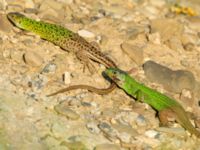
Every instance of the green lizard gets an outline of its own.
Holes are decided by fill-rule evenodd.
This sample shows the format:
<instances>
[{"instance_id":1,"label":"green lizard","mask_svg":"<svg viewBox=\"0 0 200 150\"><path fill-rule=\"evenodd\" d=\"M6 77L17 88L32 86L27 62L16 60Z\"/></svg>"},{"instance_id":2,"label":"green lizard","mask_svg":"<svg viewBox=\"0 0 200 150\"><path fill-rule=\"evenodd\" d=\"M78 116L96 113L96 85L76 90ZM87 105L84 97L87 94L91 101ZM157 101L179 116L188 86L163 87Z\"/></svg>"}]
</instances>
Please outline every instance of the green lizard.
<instances>
[{"instance_id":1,"label":"green lizard","mask_svg":"<svg viewBox=\"0 0 200 150\"><path fill-rule=\"evenodd\" d=\"M117 67L115 63L108 57L106 56L96 47L77 34L61 26L44 22L42 21L37 21L27 17L19 13L13 12L7 14L7 16L10 21L17 27L26 31L30 31L38 35L42 38L55 44L59 46L63 49L67 51L70 51L75 53L78 59L79 59L83 62L84 66L87 66L90 71L90 72L94 72L94 66L90 63L91 60L95 61L104 65L108 68L109 67ZM98 94L106 94L112 91L116 86L116 85L113 81L110 86L106 89L99 89L91 86L85 85L75 85L59 91L49 95L50 96L66 91L77 89L86 89L90 91L94 92Z\"/></svg>"},{"instance_id":2,"label":"green lizard","mask_svg":"<svg viewBox=\"0 0 200 150\"><path fill-rule=\"evenodd\" d=\"M108 68L105 72L106 75L110 78L121 88L130 95L137 99L146 103L153 107L153 108L159 112L165 111L163 110L169 111L174 114L176 121L179 123L186 129L191 133L197 135L195 136L200 137L200 132L196 130L196 129L191 123L185 111L181 105L175 100L164 95L138 82L130 76L127 73L116 68Z\"/></svg>"}]
</instances>

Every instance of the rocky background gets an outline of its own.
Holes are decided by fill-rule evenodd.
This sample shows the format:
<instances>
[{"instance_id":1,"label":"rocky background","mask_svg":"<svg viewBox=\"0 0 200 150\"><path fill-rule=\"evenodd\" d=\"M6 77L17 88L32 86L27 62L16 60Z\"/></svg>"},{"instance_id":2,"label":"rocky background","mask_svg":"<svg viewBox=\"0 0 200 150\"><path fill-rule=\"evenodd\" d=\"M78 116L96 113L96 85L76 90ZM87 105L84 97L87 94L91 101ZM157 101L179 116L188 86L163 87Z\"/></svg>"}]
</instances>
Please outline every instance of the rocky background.
<instances>
[{"instance_id":1,"label":"rocky background","mask_svg":"<svg viewBox=\"0 0 200 150\"><path fill-rule=\"evenodd\" d=\"M100 88L108 87L109 83L102 76L105 66L94 63L97 71L92 75L87 69L83 73L83 66L73 53L69 53L52 44L30 33L23 33L9 22L6 16L7 12L20 12L32 18L58 24L70 29L90 41L96 41L100 46L103 52L114 60L119 67L124 70L134 69L132 74L137 80L159 91L177 99L187 111L193 113L193 124L200 128L200 75L200 0L194 0L186 1L164 0L65 0L0 0L0 126L0 150L50 150L131 150L135 149L154 150L168 149L193 150L200 149L200 140L186 131L177 123L172 123L170 127L161 127L155 110L146 104L137 102L120 89L116 89L110 94L101 96L84 90L77 90L50 97L45 96L69 85L84 84L92 85Z\"/></svg>"}]
</instances>

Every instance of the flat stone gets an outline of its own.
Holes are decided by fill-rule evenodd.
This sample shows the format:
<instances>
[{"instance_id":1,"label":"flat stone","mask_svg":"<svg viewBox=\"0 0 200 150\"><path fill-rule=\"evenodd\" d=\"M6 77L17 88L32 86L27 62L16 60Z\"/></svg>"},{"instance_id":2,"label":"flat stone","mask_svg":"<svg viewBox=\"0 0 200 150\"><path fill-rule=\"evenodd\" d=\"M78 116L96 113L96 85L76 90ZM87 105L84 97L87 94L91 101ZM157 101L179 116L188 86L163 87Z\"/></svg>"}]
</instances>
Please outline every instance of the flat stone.
<instances>
[{"instance_id":1,"label":"flat stone","mask_svg":"<svg viewBox=\"0 0 200 150\"><path fill-rule=\"evenodd\" d=\"M80 116L74 111L72 109L68 108L68 106L63 102L59 104L58 103L55 107L54 105L54 110L59 114L63 115L72 120L76 120L79 119Z\"/></svg>"},{"instance_id":2,"label":"flat stone","mask_svg":"<svg viewBox=\"0 0 200 150\"><path fill-rule=\"evenodd\" d=\"M35 14L39 11L37 9L33 8L25 8L24 11L25 13L30 14Z\"/></svg>"},{"instance_id":3,"label":"flat stone","mask_svg":"<svg viewBox=\"0 0 200 150\"><path fill-rule=\"evenodd\" d=\"M133 45L125 42L121 44L121 49L134 61L139 65L141 65L143 63L144 55L143 57L143 52L144 46L134 45Z\"/></svg>"},{"instance_id":4,"label":"flat stone","mask_svg":"<svg viewBox=\"0 0 200 150\"><path fill-rule=\"evenodd\" d=\"M177 36L180 37L182 35L184 27L182 26L184 25L175 20L171 19L166 19L166 18L164 19L155 19L151 21L151 33L158 32L160 33L162 41L166 41L173 37L173 36Z\"/></svg>"},{"instance_id":5,"label":"flat stone","mask_svg":"<svg viewBox=\"0 0 200 150\"><path fill-rule=\"evenodd\" d=\"M181 37L181 41L185 50L190 51L194 50L195 48L195 46L198 40L198 37L192 34L183 34Z\"/></svg>"},{"instance_id":6,"label":"flat stone","mask_svg":"<svg viewBox=\"0 0 200 150\"><path fill-rule=\"evenodd\" d=\"M65 146L70 150L90 150L85 146L86 145L81 142L82 141L68 142L64 141L64 142L61 143L61 145Z\"/></svg>"},{"instance_id":7,"label":"flat stone","mask_svg":"<svg viewBox=\"0 0 200 150\"><path fill-rule=\"evenodd\" d=\"M164 127L160 127L156 129L157 131L162 132L170 133L177 134L184 134L185 132L184 128L170 128Z\"/></svg>"},{"instance_id":8,"label":"flat stone","mask_svg":"<svg viewBox=\"0 0 200 150\"><path fill-rule=\"evenodd\" d=\"M188 20L191 22L187 25L189 25L189 27L198 32L200 32L200 17L199 16L195 16L193 17L188 17Z\"/></svg>"},{"instance_id":9,"label":"flat stone","mask_svg":"<svg viewBox=\"0 0 200 150\"><path fill-rule=\"evenodd\" d=\"M53 8L55 10L59 10L63 8L63 4L57 1L51 0L44 0L41 5L40 10L42 11L46 9L44 8Z\"/></svg>"},{"instance_id":10,"label":"flat stone","mask_svg":"<svg viewBox=\"0 0 200 150\"><path fill-rule=\"evenodd\" d=\"M6 15L2 14L0 14L0 31L8 33L12 30L13 26L11 24L8 20Z\"/></svg>"},{"instance_id":11,"label":"flat stone","mask_svg":"<svg viewBox=\"0 0 200 150\"><path fill-rule=\"evenodd\" d=\"M44 1L43 1L39 9L39 13L42 19L45 20L51 21L53 23L59 23L63 22L64 18L65 18L65 14L64 5L62 3L54 1L55 0L46 0Z\"/></svg>"},{"instance_id":12,"label":"flat stone","mask_svg":"<svg viewBox=\"0 0 200 150\"><path fill-rule=\"evenodd\" d=\"M120 147L118 145L110 144L100 144L96 146L95 149L96 150L120 150Z\"/></svg>"},{"instance_id":13,"label":"flat stone","mask_svg":"<svg viewBox=\"0 0 200 150\"><path fill-rule=\"evenodd\" d=\"M17 62L19 63L23 63L23 60L24 50L11 50L10 55L11 59L12 59Z\"/></svg>"},{"instance_id":14,"label":"flat stone","mask_svg":"<svg viewBox=\"0 0 200 150\"><path fill-rule=\"evenodd\" d=\"M137 136L138 134L137 130L128 125L118 124L114 124L112 125L114 129L115 128L119 133L124 133L122 132L127 133L133 137Z\"/></svg>"},{"instance_id":15,"label":"flat stone","mask_svg":"<svg viewBox=\"0 0 200 150\"><path fill-rule=\"evenodd\" d=\"M181 52L181 51L185 51L184 50L181 40L176 37L173 37L169 39L167 44L169 47L170 48L173 50Z\"/></svg>"},{"instance_id":16,"label":"flat stone","mask_svg":"<svg viewBox=\"0 0 200 150\"><path fill-rule=\"evenodd\" d=\"M98 127L96 122L88 122L86 125L87 129L92 133L99 134L100 133L100 129Z\"/></svg>"},{"instance_id":17,"label":"flat stone","mask_svg":"<svg viewBox=\"0 0 200 150\"><path fill-rule=\"evenodd\" d=\"M23 12L23 7L21 5L17 4L8 4L7 7L7 11L18 12Z\"/></svg>"},{"instance_id":18,"label":"flat stone","mask_svg":"<svg viewBox=\"0 0 200 150\"><path fill-rule=\"evenodd\" d=\"M6 0L0 0L0 10L5 10L7 5L7 4Z\"/></svg>"},{"instance_id":19,"label":"flat stone","mask_svg":"<svg viewBox=\"0 0 200 150\"><path fill-rule=\"evenodd\" d=\"M37 53L29 51L27 51L24 55L24 59L25 63L31 66L36 67L37 67L42 65L44 61L42 57L43 56L41 56Z\"/></svg>"}]
</instances>

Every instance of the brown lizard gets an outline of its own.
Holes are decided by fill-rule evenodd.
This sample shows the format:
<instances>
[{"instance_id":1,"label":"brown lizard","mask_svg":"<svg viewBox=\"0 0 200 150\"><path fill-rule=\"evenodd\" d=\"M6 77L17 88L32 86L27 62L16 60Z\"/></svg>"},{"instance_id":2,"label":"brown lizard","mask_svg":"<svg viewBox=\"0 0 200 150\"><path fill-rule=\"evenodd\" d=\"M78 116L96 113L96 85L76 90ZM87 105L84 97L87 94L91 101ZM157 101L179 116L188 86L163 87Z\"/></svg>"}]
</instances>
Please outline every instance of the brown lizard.
<instances>
[{"instance_id":1,"label":"brown lizard","mask_svg":"<svg viewBox=\"0 0 200 150\"><path fill-rule=\"evenodd\" d=\"M7 16L10 21L17 27L26 31L30 31L38 35L42 38L55 44L59 46L63 49L67 51L73 52L76 54L77 58L81 60L85 66L89 69L90 72L94 72L94 67L91 62L91 60L100 63L104 65L108 68L111 67L117 67L117 65L108 57L103 54L100 50L100 49L95 46L87 41L76 33L75 33L70 30L58 25L48 23L41 21L37 21L27 17L19 13L13 12L7 14ZM80 89L86 89L90 91L94 92L98 94L106 94L110 92L114 89L115 89L116 85L113 81L110 86L108 88L104 89L100 89L87 85L76 85L68 87L69 88L62 89L54 93L47 95L50 96L55 95L59 93L71 90Z\"/></svg>"}]
</instances>

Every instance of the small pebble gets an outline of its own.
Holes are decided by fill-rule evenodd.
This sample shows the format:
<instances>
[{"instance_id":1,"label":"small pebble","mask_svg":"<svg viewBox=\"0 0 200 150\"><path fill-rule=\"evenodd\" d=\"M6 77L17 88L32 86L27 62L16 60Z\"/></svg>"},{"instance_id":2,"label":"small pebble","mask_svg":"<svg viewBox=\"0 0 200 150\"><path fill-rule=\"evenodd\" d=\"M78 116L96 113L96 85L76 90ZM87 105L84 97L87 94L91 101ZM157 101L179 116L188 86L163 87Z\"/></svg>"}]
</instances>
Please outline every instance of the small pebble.
<instances>
[{"instance_id":1,"label":"small pebble","mask_svg":"<svg viewBox=\"0 0 200 150\"><path fill-rule=\"evenodd\" d=\"M138 126L146 126L147 125L146 120L144 117L145 116L139 115L138 115L136 119L136 122Z\"/></svg>"},{"instance_id":2,"label":"small pebble","mask_svg":"<svg viewBox=\"0 0 200 150\"><path fill-rule=\"evenodd\" d=\"M64 83L66 84L70 84L71 82L70 77L71 79L71 77L70 73L66 71L65 73L64 71Z\"/></svg>"},{"instance_id":3,"label":"small pebble","mask_svg":"<svg viewBox=\"0 0 200 150\"><path fill-rule=\"evenodd\" d=\"M100 130L95 122L88 122L86 125L87 129L92 133L99 134L100 132Z\"/></svg>"},{"instance_id":4,"label":"small pebble","mask_svg":"<svg viewBox=\"0 0 200 150\"><path fill-rule=\"evenodd\" d=\"M118 138L123 142L126 143L130 143L132 138L132 137L129 133L123 132L118 134Z\"/></svg>"},{"instance_id":5,"label":"small pebble","mask_svg":"<svg viewBox=\"0 0 200 150\"><path fill-rule=\"evenodd\" d=\"M80 36L87 38L94 38L95 36L95 34L89 31L82 29L84 30L79 30L78 33Z\"/></svg>"},{"instance_id":6,"label":"small pebble","mask_svg":"<svg viewBox=\"0 0 200 150\"><path fill-rule=\"evenodd\" d=\"M31 0L26 0L25 3L25 7L28 8L32 8L32 10L35 6L34 2Z\"/></svg>"},{"instance_id":7,"label":"small pebble","mask_svg":"<svg viewBox=\"0 0 200 150\"><path fill-rule=\"evenodd\" d=\"M6 58L10 58L11 57L11 53L12 49L5 49L2 53L3 57Z\"/></svg>"},{"instance_id":8,"label":"small pebble","mask_svg":"<svg viewBox=\"0 0 200 150\"><path fill-rule=\"evenodd\" d=\"M150 138L154 138L158 136L159 133L157 131L153 130L149 130L145 132L145 135Z\"/></svg>"},{"instance_id":9,"label":"small pebble","mask_svg":"<svg viewBox=\"0 0 200 150\"><path fill-rule=\"evenodd\" d=\"M51 62L49 63L43 68L42 73L55 73L57 67L56 64L55 64Z\"/></svg>"},{"instance_id":10,"label":"small pebble","mask_svg":"<svg viewBox=\"0 0 200 150\"><path fill-rule=\"evenodd\" d=\"M37 9L33 8L25 8L24 11L25 13L30 14L35 14L39 11Z\"/></svg>"}]
</instances>

